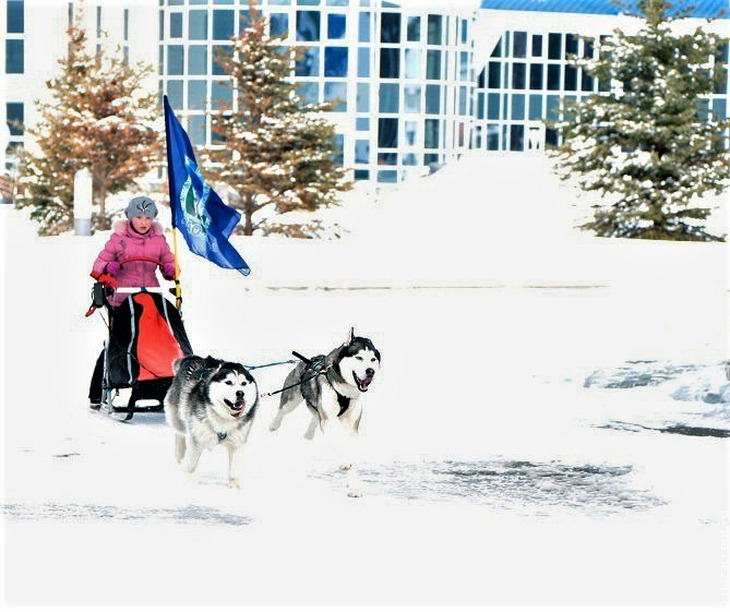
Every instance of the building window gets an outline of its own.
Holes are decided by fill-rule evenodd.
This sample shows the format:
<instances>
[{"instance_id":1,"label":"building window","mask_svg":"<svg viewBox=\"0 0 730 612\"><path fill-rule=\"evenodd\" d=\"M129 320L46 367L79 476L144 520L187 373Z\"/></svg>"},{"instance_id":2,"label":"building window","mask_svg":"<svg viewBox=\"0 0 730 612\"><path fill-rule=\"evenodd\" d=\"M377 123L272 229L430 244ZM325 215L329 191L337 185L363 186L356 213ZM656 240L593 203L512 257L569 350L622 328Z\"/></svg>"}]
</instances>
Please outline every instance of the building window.
<instances>
[{"instance_id":1,"label":"building window","mask_svg":"<svg viewBox=\"0 0 730 612\"><path fill-rule=\"evenodd\" d=\"M297 92L300 97L306 102L311 104L315 104L319 102L319 83L315 82L306 82L298 85Z\"/></svg>"},{"instance_id":2,"label":"building window","mask_svg":"<svg viewBox=\"0 0 730 612\"><path fill-rule=\"evenodd\" d=\"M380 51L380 78L399 78L400 74L400 49L394 48L382 48Z\"/></svg>"},{"instance_id":3,"label":"building window","mask_svg":"<svg viewBox=\"0 0 730 612\"><path fill-rule=\"evenodd\" d=\"M337 101L337 104L331 109L335 112L347 112L347 84L344 82L325 82L325 101Z\"/></svg>"},{"instance_id":4,"label":"building window","mask_svg":"<svg viewBox=\"0 0 730 612\"><path fill-rule=\"evenodd\" d=\"M406 142L406 146L416 146L418 141L419 123L415 121L405 121L404 134Z\"/></svg>"},{"instance_id":5,"label":"building window","mask_svg":"<svg viewBox=\"0 0 730 612\"><path fill-rule=\"evenodd\" d=\"M422 52L420 49L405 49L405 78L411 78L416 79L421 78L422 74L421 68Z\"/></svg>"},{"instance_id":6,"label":"building window","mask_svg":"<svg viewBox=\"0 0 730 612\"><path fill-rule=\"evenodd\" d=\"M232 98L233 90L232 92L231 82L227 81L212 81L211 102L213 109L232 108Z\"/></svg>"},{"instance_id":7,"label":"building window","mask_svg":"<svg viewBox=\"0 0 730 612\"><path fill-rule=\"evenodd\" d=\"M344 39L346 34L346 16L341 14L329 14L327 19L328 23L328 38L333 40Z\"/></svg>"},{"instance_id":8,"label":"building window","mask_svg":"<svg viewBox=\"0 0 730 612\"><path fill-rule=\"evenodd\" d=\"M206 106L207 84L206 80L192 80L188 82L188 109L205 110Z\"/></svg>"},{"instance_id":9,"label":"building window","mask_svg":"<svg viewBox=\"0 0 730 612\"><path fill-rule=\"evenodd\" d=\"M366 47L360 47L358 50L358 77L370 77L370 49Z\"/></svg>"},{"instance_id":10,"label":"building window","mask_svg":"<svg viewBox=\"0 0 730 612\"><path fill-rule=\"evenodd\" d=\"M369 131L370 129L370 123L369 118L357 118L356 121L356 130L359 131Z\"/></svg>"},{"instance_id":11,"label":"building window","mask_svg":"<svg viewBox=\"0 0 730 612\"><path fill-rule=\"evenodd\" d=\"M439 148L439 120L435 119L425 119L425 140L424 144L427 149Z\"/></svg>"},{"instance_id":12,"label":"building window","mask_svg":"<svg viewBox=\"0 0 730 612\"><path fill-rule=\"evenodd\" d=\"M542 57L542 51L543 35L532 35L532 44L531 53L532 57Z\"/></svg>"},{"instance_id":13,"label":"building window","mask_svg":"<svg viewBox=\"0 0 730 612\"><path fill-rule=\"evenodd\" d=\"M518 31L519 32L514 32L513 41L513 57L518 58L526 58L527 52L527 33Z\"/></svg>"},{"instance_id":14,"label":"building window","mask_svg":"<svg viewBox=\"0 0 730 612\"><path fill-rule=\"evenodd\" d=\"M296 76L319 76L320 72L319 66L320 52L320 47L306 47L303 54L296 63L295 72Z\"/></svg>"},{"instance_id":15,"label":"building window","mask_svg":"<svg viewBox=\"0 0 730 612\"><path fill-rule=\"evenodd\" d=\"M515 63L512 67L512 89L524 89L526 80L526 65L523 63Z\"/></svg>"},{"instance_id":16,"label":"building window","mask_svg":"<svg viewBox=\"0 0 730 612\"><path fill-rule=\"evenodd\" d=\"M10 136L23 136L24 132L23 122L24 120L24 107L23 103L7 103L6 108L6 118Z\"/></svg>"},{"instance_id":17,"label":"building window","mask_svg":"<svg viewBox=\"0 0 730 612\"><path fill-rule=\"evenodd\" d=\"M426 76L427 79L437 80L441 80L441 51L437 50L428 50L427 53Z\"/></svg>"},{"instance_id":18,"label":"building window","mask_svg":"<svg viewBox=\"0 0 730 612\"><path fill-rule=\"evenodd\" d=\"M348 47L327 47L325 50L325 76L336 77L346 77L348 72Z\"/></svg>"},{"instance_id":19,"label":"building window","mask_svg":"<svg viewBox=\"0 0 730 612\"><path fill-rule=\"evenodd\" d=\"M212 48L212 52L211 56L212 60L212 75L227 75L225 69L221 66L217 60L217 58L225 58L230 59L232 55L232 47L227 45L214 45Z\"/></svg>"},{"instance_id":20,"label":"building window","mask_svg":"<svg viewBox=\"0 0 730 612\"><path fill-rule=\"evenodd\" d=\"M500 94L496 93L489 93L487 100L487 115L488 119L493 120L498 120L500 117Z\"/></svg>"},{"instance_id":21,"label":"building window","mask_svg":"<svg viewBox=\"0 0 730 612\"><path fill-rule=\"evenodd\" d=\"M511 119L516 120L524 120L525 116L525 96L522 94L514 94L510 97L512 98L511 115Z\"/></svg>"},{"instance_id":22,"label":"building window","mask_svg":"<svg viewBox=\"0 0 730 612\"><path fill-rule=\"evenodd\" d=\"M404 111L407 113L421 113L421 92L422 90L420 85L406 85L404 88Z\"/></svg>"},{"instance_id":23,"label":"building window","mask_svg":"<svg viewBox=\"0 0 730 612\"><path fill-rule=\"evenodd\" d=\"M5 72L8 74L22 74L24 71L24 40L6 40L6 68Z\"/></svg>"},{"instance_id":24,"label":"building window","mask_svg":"<svg viewBox=\"0 0 730 612\"><path fill-rule=\"evenodd\" d=\"M565 66L564 81L564 89L568 91L573 91L577 90L577 68L573 66L567 65Z\"/></svg>"},{"instance_id":25,"label":"building window","mask_svg":"<svg viewBox=\"0 0 730 612\"><path fill-rule=\"evenodd\" d=\"M182 38L183 34L183 22L181 13L170 13L170 23L169 32L170 38Z\"/></svg>"},{"instance_id":26,"label":"building window","mask_svg":"<svg viewBox=\"0 0 730 612\"><path fill-rule=\"evenodd\" d=\"M524 125L512 125L510 135L510 150L515 151L524 151Z\"/></svg>"},{"instance_id":27,"label":"building window","mask_svg":"<svg viewBox=\"0 0 730 612\"><path fill-rule=\"evenodd\" d=\"M188 66L188 74L193 75L205 75L207 72L207 46L201 45L192 45L189 47Z\"/></svg>"},{"instance_id":28,"label":"building window","mask_svg":"<svg viewBox=\"0 0 730 612\"><path fill-rule=\"evenodd\" d=\"M542 96L533 94L529 98L529 120L538 120L542 118Z\"/></svg>"},{"instance_id":29,"label":"building window","mask_svg":"<svg viewBox=\"0 0 730 612\"><path fill-rule=\"evenodd\" d=\"M378 121L378 148L398 148L398 119L394 118L380 118Z\"/></svg>"},{"instance_id":30,"label":"building window","mask_svg":"<svg viewBox=\"0 0 730 612\"><path fill-rule=\"evenodd\" d=\"M286 37L289 27L288 21L289 17L287 13L272 13L270 16L270 36L275 37Z\"/></svg>"},{"instance_id":31,"label":"building window","mask_svg":"<svg viewBox=\"0 0 730 612\"><path fill-rule=\"evenodd\" d=\"M442 44L442 17L439 15L428 15L428 33L427 40L428 44L434 44L438 45Z\"/></svg>"},{"instance_id":32,"label":"building window","mask_svg":"<svg viewBox=\"0 0 730 612\"><path fill-rule=\"evenodd\" d=\"M496 89L500 88L501 64L498 62L489 62L488 87L490 89Z\"/></svg>"},{"instance_id":33,"label":"building window","mask_svg":"<svg viewBox=\"0 0 730 612\"><path fill-rule=\"evenodd\" d=\"M378 170L378 176L377 181L380 183L397 183L397 171L393 170Z\"/></svg>"},{"instance_id":34,"label":"building window","mask_svg":"<svg viewBox=\"0 0 730 612\"><path fill-rule=\"evenodd\" d=\"M171 106L178 111L183 108L183 81L178 80L167 81L166 90L167 96Z\"/></svg>"},{"instance_id":35,"label":"building window","mask_svg":"<svg viewBox=\"0 0 730 612\"><path fill-rule=\"evenodd\" d=\"M182 75L184 72L184 51L182 45L169 45L167 49L167 75Z\"/></svg>"},{"instance_id":36,"label":"building window","mask_svg":"<svg viewBox=\"0 0 730 612\"><path fill-rule=\"evenodd\" d=\"M547 85L548 90L560 90L560 64L548 64Z\"/></svg>"},{"instance_id":37,"label":"building window","mask_svg":"<svg viewBox=\"0 0 730 612\"><path fill-rule=\"evenodd\" d=\"M381 17L381 42L390 43L400 43L401 15L398 13L383 13Z\"/></svg>"},{"instance_id":38,"label":"building window","mask_svg":"<svg viewBox=\"0 0 730 612\"><path fill-rule=\"evenodd\" d=\"M380 85L379 104L379 111L382 113L399 113L399 85L391 83L384 83Z\"/></svg>"},{"instance_id":39,"label":"building window","mask_svg":"<svg viewBox=\"0 0 730 612\"><path fill-rule=\"evenodd\" d=\"M530 89L543 89L542 79L543 80L543 64L532 64L530 67Z\"/></svg>"},{"instance_id":40,"label":"building window","mask_svg":"<svg viewBox=\"0 0 730 612\"><path fill-rule=\"evenodd\" d=\"M566 42L565 49L566 59L570 55L577 55L578 51L578 39L575 35L571 34L566 34Z\"/></svg>"},{"instance_id":41,"label":"building window","mask_svg":"<svg viewBox=\"0 0 730 612\"><path fill-rule=\"evenodd\" d=\"M370 87L369 83L358 83L357 86L356 102L356 106L357 112L370 112Z\"/></svg>"},{"instance_id":42,"label":"building window","mask_svg":"<svg viewBox=\"0 0 730 612\"><path fill-rule=\"evenodd\" d=\"M437 115L441 113L441 87L438 85L426 85L426 99L425 110L426 114Z\"/></svg>"},{"instance_id":43,"label":"building window","mask_svg":"<svg viewBox=\"0 0 730 612\"><path fill-rule=\"evenodd\" d=\"M355 140L355 163L365 164L369 164L370 152L370 142L367 140Z\"/></svg>"},{"instance_id":44,"label":"building window","mask_svg":"<svg viewBox=\"0 0 730 612\"><path fill-rule=\"evenodd\" d=\"M370 40L371 14L366 12L364 13L360 13L359 18L359 29L358 40L361 42L369 42Z\"/></svg>"},{"instance_id":45,"label":"building window","mask_svg":"<svg viewBox=\"0 0 730 612\"><path fill-rule=\"evenodd\" d=\"M252 19L250 10L243 9L238 11L238 19L239 29L242 31L248 28L252 25Z\"/></svg>"},{"instance_id":46,"label":"building window","mask_svg":"<svg viewBox=\"0 0 730 612\"><path fill-rule=\"evenodd\" d=\"M320 13L317 11L297 11L297 21L296 28L297 32L296 39L299 41L311 42L320 40Z\"/></svg>"},{"instance_id":47,"label":"building window","mask_svg":"<svg viewBox=\"0 0 730 612\"><path fill-rule=\"evenodd\" d=\"M208 37L208 15L207 11L201 10L192 10L189 14L189 39L194 40L206 40Z\"/></svg>"},{"instance_id":48,"label":"building window","mask_svg":"<svg viewBox=\"0 0 730 612\"><path fill-rule=\"evenodd\" d=\"M420 16L409 16L407 23L407 40L411 42L416 42L421 40L421 20Z\"/></svg>"},{"instance_id":49,"label":"building window","mask_svg":"<svg viewBox=\"0 0 730 612\"><path fill-rule=\"evenodd\" d=\"M206 144L206 119L205 115L192 115L188 117L188 131L192 144L203 146Z\"/></svg>"},{"instance_id":50,"label":"building window","mask_svg":"<svg viewBox=\"0 0 730 612\"><path fill-rule=\"evenodd\" d=\"M234 10L215 10L213 13L213 40L223 40L230 39L234 34Z\"/></svg>"},{"instance_id":51,"label":"building window","mask_svg":"<svg viewBox=\"0 0 730 612\"><path fill-rule=\"evenodd\" d=\"M561 34L557 33L550 33L548 39L548 59L561 59L562 53Z\"/></svg>"}]
</instances>

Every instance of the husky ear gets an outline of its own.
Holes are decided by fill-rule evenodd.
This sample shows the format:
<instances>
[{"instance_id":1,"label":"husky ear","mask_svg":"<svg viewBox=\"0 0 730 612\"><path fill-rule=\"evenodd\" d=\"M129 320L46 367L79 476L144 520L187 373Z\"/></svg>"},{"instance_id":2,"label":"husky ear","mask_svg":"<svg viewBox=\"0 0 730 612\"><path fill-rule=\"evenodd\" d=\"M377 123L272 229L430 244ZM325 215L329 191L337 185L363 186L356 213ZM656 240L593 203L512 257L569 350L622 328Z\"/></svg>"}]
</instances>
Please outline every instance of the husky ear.
<instances>
[{"instance_id":1,"label":"husky ear","mask_svg":"<svg viewBox=\"0 0 730 612\"><path fill-rule=\"evenodd\" d=\"M352 344L355 338L355 336L354 327L351 327L348 338L346 344L348 345Z\"/></svg>"}]
</instances>

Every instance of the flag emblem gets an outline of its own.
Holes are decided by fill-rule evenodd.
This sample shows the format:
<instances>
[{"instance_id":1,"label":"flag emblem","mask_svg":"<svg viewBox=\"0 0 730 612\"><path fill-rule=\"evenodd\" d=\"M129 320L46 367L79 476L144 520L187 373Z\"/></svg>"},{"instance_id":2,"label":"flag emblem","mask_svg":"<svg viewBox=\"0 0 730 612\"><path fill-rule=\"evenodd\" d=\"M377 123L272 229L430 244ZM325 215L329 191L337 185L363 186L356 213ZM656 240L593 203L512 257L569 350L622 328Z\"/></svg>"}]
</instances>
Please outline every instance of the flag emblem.
<instances>
[{"instance_id":1,"label":"flag emblem","mask_svg":"<svg viewBox=\"0 0 730 612\"><path fill-rule=\"evenodd\" d=\"M185 155L185 166L188 172L179 195L180 207L184 215L184 223L189 233L195 237L207 235L210 225L210 219L205 212L210 192L210 188L205 182L195 162Z\"/></svg>"}]
</instances>

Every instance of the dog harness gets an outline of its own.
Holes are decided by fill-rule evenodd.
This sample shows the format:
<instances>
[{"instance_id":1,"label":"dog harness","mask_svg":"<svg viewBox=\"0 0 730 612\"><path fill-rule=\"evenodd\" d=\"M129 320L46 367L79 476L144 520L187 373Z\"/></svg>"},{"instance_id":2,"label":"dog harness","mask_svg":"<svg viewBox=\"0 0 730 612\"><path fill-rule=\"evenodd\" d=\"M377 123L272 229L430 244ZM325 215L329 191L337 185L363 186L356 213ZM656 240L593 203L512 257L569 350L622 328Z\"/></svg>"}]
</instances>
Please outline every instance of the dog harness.
<instances>
[{"instance_id":1,"label":"dog harness","mask_svg":"<svg viewBox=\"0 0 730 612\"><path fill-rule=\"evenodd\" d=\"M342 395L335 388L332 381L329 377L330 368L326 368L326 355L320 355L311 359L309 363L300 376L300 382L302 394L306 402L313 410L318 411L317 408L320 390L316 382L309 383L320 374L324 373L326 377L336 394L340 409L337 416L342 416L350 407L350 398ZM341 378L335 371L334 375L341 379ZM309 376L313 371L316 376Z\"/></svg>"}]
</instances>

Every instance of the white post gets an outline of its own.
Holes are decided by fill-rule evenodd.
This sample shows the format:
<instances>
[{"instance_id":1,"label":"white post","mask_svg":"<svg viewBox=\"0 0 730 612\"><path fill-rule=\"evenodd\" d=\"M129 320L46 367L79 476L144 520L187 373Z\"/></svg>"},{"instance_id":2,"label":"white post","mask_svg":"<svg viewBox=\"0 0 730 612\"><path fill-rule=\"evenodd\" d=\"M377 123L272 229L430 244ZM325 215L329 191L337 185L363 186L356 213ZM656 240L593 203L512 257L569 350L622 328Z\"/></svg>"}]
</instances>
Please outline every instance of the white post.
<instances>
[{"instance_id":1,"label":"white post","mask_svg":"<svg viewBox=\"0 0 730 612\"><path fill-rule=\"evenodd\" d=\"M76 172L74 178L74 205L73 207L75 235L82 236L89 236L91 232L92 200L92 177L90 171L85 168Z\"/></svg>"}]
</instances>

